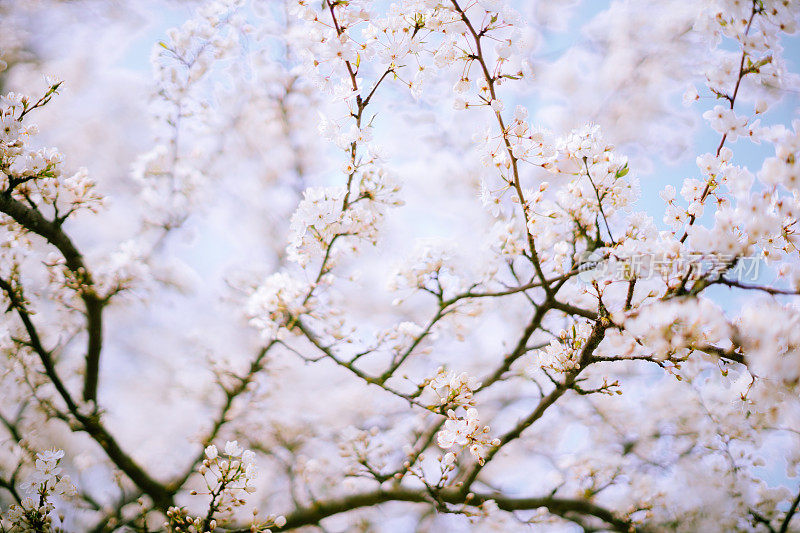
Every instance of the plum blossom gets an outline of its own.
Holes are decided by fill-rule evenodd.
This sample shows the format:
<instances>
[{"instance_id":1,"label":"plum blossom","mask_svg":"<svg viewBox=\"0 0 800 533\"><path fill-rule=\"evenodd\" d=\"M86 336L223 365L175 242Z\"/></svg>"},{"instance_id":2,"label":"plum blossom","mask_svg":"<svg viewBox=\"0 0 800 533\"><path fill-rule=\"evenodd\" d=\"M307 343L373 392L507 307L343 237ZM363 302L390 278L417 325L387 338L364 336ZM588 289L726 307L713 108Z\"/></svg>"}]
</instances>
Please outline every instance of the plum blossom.
<instances>
[{"instance_id":1,"label":"plum blossom","mask_svg":"<svg viewBox=\"0 0 800 533\"><path fill-rule=\"evenodd\" d=\"M477 409L468 407L463 416L457 416L453 410L449 410L447 419L442 430L437 433L437 443L443 449L447 450L456 447L462 448L468 447L471 455L482 465L486 457L486 453L490 447L500 445L499 439L490 439L487 435L490 430L488 426L481 426Z\"/></svg>"},{"instance_id":2,"label":"plum blossom","mask_svg":"<svg viewBox=\"0 0 800 533\"><path fill-rule=\"evenodd\" d=\"M249 298L247 306L247 313L250 318L250 324L261 332L262 337L267 340L275 338L279 332L293 317L297 317L306 310L309 303L306 298L310 288L307 283L296 279L285 273L277 273L268 277L264 281Z\"/></svg>"}]
</instances>

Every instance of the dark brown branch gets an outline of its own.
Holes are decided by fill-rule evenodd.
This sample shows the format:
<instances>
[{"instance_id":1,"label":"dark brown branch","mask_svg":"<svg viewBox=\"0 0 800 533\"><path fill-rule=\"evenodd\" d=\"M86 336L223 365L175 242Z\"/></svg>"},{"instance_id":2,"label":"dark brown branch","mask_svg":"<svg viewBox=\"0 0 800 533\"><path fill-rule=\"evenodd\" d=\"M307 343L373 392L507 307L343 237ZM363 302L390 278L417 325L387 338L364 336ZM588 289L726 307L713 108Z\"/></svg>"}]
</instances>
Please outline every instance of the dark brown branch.
<instances>
[{"instance_id":1,"label":"dark brown branch","mask_svg":"<svg viewBox=\"0 0 800 533\"><path fill-rule=\"evenodd\" d=\"M58 374L55 365L51 352L44 348L37 330L30 316L25 307L24 301L16 290L8 281L0 279L0 288L5 292L11 303L11 307L16 310L28 334L30 341L30 346L38 356L48 377L64 402L69 412L78 423L81 430L89 434L104 450L109 459L123 472L144 492L152 498L157 507L165 510L172 502L172 496L163 485L154 479L126 453L122 449L113 437L100 422L99 417L95 415L87 416L80 411L78 406Z\"/></svg>"},{"instance_id":2,"label":"dark brown branch","mask_svg":"<svg viewBox=\"0 0 800 533\"><path fill-rule=\"evenodd\" d=\"M755 290L764 292L773 295L782 295L795 296L800 295L800 291L781 289L765 286L745 284L737 281L723 278L718 279L711 284L720 284L735 288L738 288L746 290Z\"/></svg>"},{"instance_id":3,"label":"dark brown branch","mask_svg":"<svg viewBox=\"0 0 800 533\"><path fill-rule=\"evenodd\" d=\"M102 320L102 312L105 301L95 293L92 279L81 254L59 224L46 219L38 210L26 206L7 194L0 194L0 210L26 229L44 238L61 252L67 267L81 287L79 294L84 303L87 323L88 343L85 358L86 363L83 396L83 400L96 402L103 331Z\"/></svg>"},{"instance_id":4,"label":"dark brown branch","mask_svg":"<svg viewBox=\"0 0 800 533\"><path fill-rule=\"evenodd\" d=\"M500 444L488 451L483 464L476 464L466 475L462 490L467 493L485 464L489 463L496 453L504 446L520 437L525 430L542 417L549 407L553 405L563 394L573 387L578 376L587 365L591 363L591 356L604 337L606 329L611 326L607 320L603 319L595 323L591 333L586 340L581 352L577 368L567 374L563 382L558 384L549 394L541 399L535 410L500 438Z\"/></svg>"},{"instance_id":5,"label":"dark brown branch","mask_svg":"<svg viewBox=\"0 0 800 533\"><path fill-rule=\"evenodd\" d=\"M482 383L478 391L485 389L502 379L503 375L510 369L514 362L527 353L527 344L531 336L539 329L546 314L549 309L546 302L537 307L533 317L524 331L513 351L508 354L504 359L501 365L486 379Z\"/></svg>"},{"instance_id":6,"label":"dark brown branch","mask_svg":"<svg viewBox=\"0 0 800 533\"><path fill-rule=\"evenodd\" d=\"M468 500L457 490L444 490L435 494L439 501L450 504L457 505L468 503L473 507L492 499L500 509L507 511L531 510L546 507L551 513L561 516L572 514L597 517L616 531L623 532L636 531L635 526L628 520L617 516L614 512L586 500L551 497L512 498L493 494L475 494ZM287 522L283 528L271 528L275 531L284 531L317 524L327 517L365 507L370 507L389 502L431 503L431 496L427 491L399 488L390 490L380 490L352 495L319 502L312 506L297 509L286 516ZM250 530L245 528L239 531L243 533Z\"/></svg>"},{"instance_id":7,"label":"dark brown branch","mask_svg":"<svg viewBox=\"0 0 800 533\"><path fill-rule=\"evenodd\" d=\"M790 523L800 504L800 490L797 495L793 501L785 517L780 526L779 533L787 533Z\"/></svg>"},{"instance_id":8,"label":"dark brown branch","mask_svg":"<svg viewBox=\"0 0 800 533\"><path fill-rule=\"evenodd\" d=\"M703 345L692 348L694 349L714 355L722 359L740 364L747 365L744 355L738 351L738 347L736 346L726 349L711 345Z\"/></svg>"},{"instance_id":9,"label":"dark brown branch","mask_svg":"<svg viewBox=\"0 0 800 533\"><path fill-rule=\"evenodd\" d=\"M0 477L0 488L6 489L11 495L16 502L21 505L22 504L22 500L21 496L17 490L13 478L7 479Z\"/></svg>"}]
</instances>

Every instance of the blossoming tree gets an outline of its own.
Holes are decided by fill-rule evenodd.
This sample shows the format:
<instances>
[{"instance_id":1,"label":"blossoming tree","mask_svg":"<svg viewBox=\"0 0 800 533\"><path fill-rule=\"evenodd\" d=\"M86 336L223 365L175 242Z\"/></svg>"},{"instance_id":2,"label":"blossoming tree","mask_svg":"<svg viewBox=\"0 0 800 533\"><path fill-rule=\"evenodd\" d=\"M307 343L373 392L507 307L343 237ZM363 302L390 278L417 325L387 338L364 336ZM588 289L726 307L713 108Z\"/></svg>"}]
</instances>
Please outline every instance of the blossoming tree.
<instances>
[{"instance_id":1,"label":"blossoming tree","mask_svg":"<svg viewBox=\"0 0 800 533\"><path fill-rule=\"evenodd\" d=\"M788 531L800 529L800 307L800 122L785 123L797 109L798 78L788 70L800 4L789 0L617 1L607 6L489 0L274 0L190 2L191 17L151 45L154 83L56 62L48 48L47 16L78 33L74 15L97 4L45 2L0 4L2 27L0 122L0 293L1 298L0 509L2 531L275 531L303 528L327 531ZM100 13L133 35L134 13ZM679 179L668 160L689 161ZM95 62L107 52L91 43ZM40 73L59 73L41 87Z\"/></svg>"}]
</instances>

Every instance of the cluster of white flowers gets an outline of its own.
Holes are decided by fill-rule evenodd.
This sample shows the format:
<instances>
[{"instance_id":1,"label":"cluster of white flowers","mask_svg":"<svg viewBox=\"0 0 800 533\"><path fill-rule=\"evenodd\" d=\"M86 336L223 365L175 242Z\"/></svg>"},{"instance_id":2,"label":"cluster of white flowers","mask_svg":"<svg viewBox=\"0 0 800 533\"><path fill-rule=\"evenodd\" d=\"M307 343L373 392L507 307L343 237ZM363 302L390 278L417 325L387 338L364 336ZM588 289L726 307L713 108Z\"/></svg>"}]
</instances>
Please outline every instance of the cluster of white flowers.
<instances>
[{"instance_id":1,"label":"cluster of white flowers","mask_svg":"<svg viewBox=\"0 0 800 533\"><path fill-rule=\"evenodd\" d=\"M243 3L241 0L214 0L199 8L195 16L180 27L168 30L168 39L153 48L152 62L158 86L152 105L155 120L162 127L157 144L148 152L140 156L132 170L133 179L141 186L141 198L146 207L147 222L167 228L181 225L196 202L206 178L202 169L208 165L208 157L203 157L204 152L198 149L188 152L179 143L182 122L188 122L198 132L207 127L207 87L201 82L210 76L213 66L235 53L241 35L248 30L245 18L239 11Z\"/></svg>"},{"instance_id":2,"label":"cluster of white flowers","mask_svg":"<svg viewBox=\"0 0 800 533\"><path fill-rule=\"evenodd\" d=\"M449 450L455 446L461 449L468 447L471 454L482 464L488 447L498 445L499 441L491 439L488 435L490 428L480 424L478 412L475 406L474 392L478 390L481 384L473 377L464 372L460 373L448 372L444 367L440 367L433 378L427 379L424 385L436 395L438 402L430 409L441 410L447 407L447 418L442 429L437 434L437 443L442 449ZM457 453L450 451L441 458L443 469L453 469Z\"/></svg>"},{"instance_id":3,"label":"cluster of white flowers","mask_svg":"<svg viewBox=\"0 0 800 533\"><path fill-rule=\"evenodd\" d=\"M557 144L558 153L551 169L557 173L577 176L557 191L558 202L562 209L568 213L573 220L590 227L594 224L598 215L608 220L619 210L625 208L638 198L638 186L628 175L628 166L627 159L619 154L603 139L599 126L590 124L572 132ZM607 231L611 230L607 227L603 227Z\"/></svg>"},{"instance_id":4,"label":"cluster of white flowers","mask_svg":"<svg viewBox=\"0 0 800 533\"><path fill-rule=\"evenodd\" d=\"M800 121L795 119L792 123L792 130L781 128L777 129L773 135L776 139L775 145L775 156L765 159L762 167L757 176L766 186L782 186L792 194L800 189L800 149Z\"/></svg>"},{"instance_id":5,"label":"cluster of white flowers","mask_svg":"<svg viewBox=\"0 0 800 533\"><path fill-rule=\"evenodd\" d=\"M38 101L18 93L9 93L0 97L0 189L16 198L42 207L51 205L53 217L65 218L81 208L95 212L102 204L103 198L95 191L95 184L84 167L72 175L64 175L62 156L57 150L50 148L32 149L33 138L39 132L36 126L23 124L23 117L35 109L47 103L58 90L60 81L51 84L46 92Z\"/></svg>"},{"instance_id":6,"label":"cluster of white flowers","mask_svg":"<svg viewBox=\"0 0 800 533\"><path fill-rule=\"evenodd\" d=\"M518 139L511 139L511 152L514 158L546 169L557 177L553 183L541 180L536 187L521 187L527 231L535 240L544 269L562 275L577 254L587 247L595 247L597 238L614 245L617 255L627 255L640 252L643 245L656 229L650 219L627 214L639 194L638 182L629 175L627 159L616 152L613 146L604 141L599 125L588 124L559 139L550 140L547 132L539 132L533 135L536 147L534 157L514 153ZM506 184L497 191L491 191L488 185L483 185L481 199L495 217L502 211L501 197L516 185L509 176L508 154L495 147L491 153L493 158L505 158L506 162L497 166ZM518 255L525 250L513 223L506 223L498 228L501 254ZM527 129L519 109L515 116L516 128ZM512 203L519 203L518 193L513 193ZM621 214L626 217L625 224L620 224Z\"/></svg>"},{"instance_id":7,"label":"cluster of white flowers","mask_svg":"<svg viewBox=\"0 0 800 533\"><path fill-rule=\"evenodd\" d=\"M52 531L54 523L53 513L55 506L50 498L70 498L76 494L76 488L72 483L69 476L62 474L60 463L64 455L64 450L48 450L36 454L35 469L23 486L28 496L23 499L20 504L12 505L7 514L13 531L29 532Z\"/></svg>"},{"instance_id":8,"label":"cluster of white flowers","mask_svg":"<svg viewBox=\"0 0 800 533\"><path fill-rule=\"evenodd\" d=\"M311 6L315 3L304 0L298 0L293 7L295 15L307 22L304 53L307 64L314 73L316 82L322 87L336 96L348 99L355 96L349 71L360 76L369 70L392 71L397 78L408 87L413 95L418 96L430 71L424 63L424 37L435 31L455 33L453 26L458 16L440 2L404 1L392 6L383 17L374 12L370 1L324 2L323 7L330 5L330 13L321 13ZM414 63L418 68L408 67Z\"/></svg>"},{"instance_id":9,"label":"cluster of white flowers","mask_svg":"<svg viewBox=\"0 0 800 533\"><path fill-rule=\"evenodd\" d=\"M140 195L142 200L148 207L146 211L146 221L151 224L169 227L179 225L188 213L194 198L203 181L202 175L190 162L179 157L175 148L160 144L138 158L132 169L132 177L142 187Z\"/></svg>"},{"instance_id":10,"label":"cluster of white flowers","mask_svg":"<svg viewBox=\"0 0 800 533\"><path fill-rule=\"evenodd\" d=\"M754 134L752 128L748 128L748 120L746 117L738 116L732 108L720 105L716 105L713 109L705 112L703 116L709 123L714 130L727 136L727 139L734 143L739 137L750 136Z\"/></svg>"},{"instance_id":11,"label":"cluster of white flowers","mask_svg":"<svg viewBox=\"0 0 800 533\"><path fill-rule=\"evenodd\" d=\"M0 224L0 255L3 259L0 263L0 276L4 279L11 279L15 276L18 266L28 254L32 245L30 238L26 234L26 230L17 224L9 224L2 221Z\"/></svg>"},{"instance_id":12,"label":"cluster of white flowers","mask_svg":"<svg viewBox=\"0 0 800 533\"><path fill-rule=\"evenodd\" d=\"M719 307L707 298L687 298L655 303L638 308L622 319L626 331L640 342L636 344L631 344L631 348L661 361L673 358L680 359L686 356L686 350L710 347L728 348L720 345L732 337L733 330Z\"/></svg>"},{"instance_id":13,"label":"cluster of white flowers","mask_svg":"<svg viewBox=\"0 0 800 533\"><path fill-rule=\"evenodd\" d=\"M473 392L480 387L480 382L474 377L469 376L466 372L459 373L449 372L443 367L439 367L435 376L426 381L426 386L436 394L439 406L474 406Z\"/></svg>"},{"instance_id":14,"label":"cluster of white flowers","mask_svg":"<svg viewBox=\"0 0 800 533\"><path fill-rule=\"evenodd\" d=\"M701 155L697 161L704 179L686 179L680 192L689 204L685 211L674 202L675 189L665 191L662 196L669 205L664 219L677 231L683 228L691 249L741 255L757 251L770 260L784 258L795 249L796 232L791 221L796 220L798 209L798 198L784 195L775 186L781 184L790 192L796 190L795 156L798 147L785 127L763 127L755 116L763 114L776 101L777 91L791 83L781 54L780 33L795 33L798 6L789 2L754 2L720 1L707 6L695 24L695 31L709 38L714 48L706 73L707 89L717 98L725 101L702 114L713 129L723 136L717 152ZM724 143L736 141L740 137L749 138L757 143L766 140L776 142L776 157L767 159L758 175L759 180L770 188L765 191L756 186L753 174L745 168L732 164L733 153ZM734 110L738 95L745 86L757 96L752 117L742 116ZM704 203L712 198L716 205L713 227L707 228L693 222L704 213ZM728 51L722 44L724 38L731 40L738 46L736 51ZM687 102L698 99L692 95Z\"/></svg>"},{"instance_id":15,"label":"cluster of white flowers","mask_svg":"<svg viewBox=\"0 0 800 533\"><path fill-rule=\"evenodd\" d=\"M524 161L534 165L543 165L553 160L556 155L556 147L551 132L538 128L532 128L528 122L528 110L522 106L516 106L511 124L508 127L508 132L504 137L511 142L511 153L516 159Z\"/></svg>"},{"instance_id":16,"label":"cluster of white flowers","mask_svg":"<svg viewBox=\"0 0 800 533\"><path fill-rule=\"evenodd\" d=\"M365 2L324 2L320 13L303 0L292 5L292 12L304 22L303 55L318 84L343 100L348 110L336 117L321 115L319 129L322 137L332 142L347 154L347 161L341 166L347 185L335 187L314 187L307 189L292 219L289 237L288 257L305 267L313 259L325 256L325 261L335 261L335 247L331 253L333 241L341 236L346 237L349 244L361 241L376 243L378 236L378 227L384 216L384 207L400 205L399 185L380 163L382 150L372 143L372 124L362 123L362 112L384 77L376 77L372 91L366 88L363 77L369 67L374 65L381 46L376 45L380 24L369 12L369 4ZM368 40L368 44L358 43L356 36ZM395 60L401 54L396 44ZM413 41L413 36L407 35L407 42ZM395 67L388 65L385 74ZM400 33L400 27L391 26Z\"/></svg>"},{"instance_id":17,"label":"cluster of white flowers","mask_svg":"<svg viewBox=\"0 0 800 533\"><path fill-rule=\"evenodd\" d=\"M235 441L227 441L221 453L213 443L205 448L203 461L198 470L202 477L206 487L205 491L191 490L191 495L210 495L209 507L205 517L192 516L185 507L171 507L167 512L167 521L163 524L167 530L173 532L185 531L198 533L202 532L213 531L220 525L224 524L232 516L234 509L245 504L238 492L252 493L256 490L253 483L258 474L255 452L244 449ZM252 530L264 533L274 526L281 527L287 523L285 517L271 514L265 522L257 523L254 518Z\"/></svg>"},{"instance_id":18,"label":"cluster of white flowers","mask_svg":"<svg viewBox=\"0 0 800 533\"><path fill-rule=\"evenodd\" d=\"M390 290L399 291L406 289L416 290L421 289L443 297L447 299L466 289L466 282L462 273L454 268L454 254L450 245L438 240L425 240L417 243L413 254L408 257L393 275L389 282Z\"/></svg>"},{"instance_id":19,"label":"cluster of white flowers","mask_svg":"<svg viewBox=\"0 0 800 533\"><path fill-rule=\"evenodd\" d=\"M771 88L782 88L788 81L785 63L780 54L782 50L779 40L780 33L795 33L797 26L798 7L794 2L771 1L745 2L734 0L723 0L707 4L693 27L698 33L706 35L716 46L720 45L723 36L735 41L747 56L741 68L751 75L753 83ZM739 75L741 54L737 52L726 52L717 47L714 59L715 64L706 71L707 87L716 95L732 96L739 84L737 80Z\"/></svg>"},{"instance_id":20,"label":"cluster of white flowers","mask_svg":"<svg viewBox=\"0 0 800 533\"><path fill-rule=\"evenodd\" d=\"M140 243L134 240L130 240L120 243L119 247L96 261L96 266L93 270L93 284L92 289L100 298L109 298L120 292L132 288L136 283L148 277L150 270L145 260L145 256ZM76 278L75 274L65 268L66 261L61 255L54 253L49 253L45 262L49 272L51 285L56 289L66 286L80 291L82 280Z\"/></svg>"},{"instance_id":21,"label":"cluster of white flowers","mask_svg":"<svg viewBox=\"0 0 800 533\"><path fill-rule=\"evenodd\" d=\"M497 170L506 186L513 186L514 181L509 154L519 161L546 168L551 167L557 155L557 142L552 133L544 129L531 126L528 120L528 110L522 106L516 106L511 122L499 137L489 130L475 136L483 166Z\"/></svg>"},{"instance_id":22,"label":"cluster of white flowers","mask_svg":"<svg viewBox=\"0 0 800 533\"><path fill-rule=\"evenodd\" d=\"M153 61L156 72L156 78L170 83L162 89L167 92L166 98L178 103L194 82L203 77L210 67L213 60L221 58L235 49L240 35L236 32L245 26L245 17L237 12L245 2L241 0L214 0L203 5L195 12L195 16L178 28L172 28L167 31L168 40L158 45L164 52L155 47Z\"/></svg>"},{"instance_id":23,"label":"cluster of white flowers","mask_svg":"<svg viewBox=\"0 0 800 533\"><path fill-rule=\"evenodd\" d=\"M525 243L523 237L523 232L519 225L514 223L513 221L509 222L498 221L492 228L492 239L491 237L492 249L500 256L506 258L513 258L522 255L525 250Z\"/></svg>"},{"instance_id":24,"label":"cluster of white flowers","mask_svg":"<svg viewBox=\"0 0 800 533\"><path fill-rule=\"evenodd\" d=\"M710 179L705 183L698 180L686 180L680 193L690 202L685 212L681 212L672 199L674 192L668 189L662 196L670 202L667 217L677 227L687 226L685 230L692 250L740 256L758 251L769 259L787 258L795 250L798 237L791 221L796 220L800 207L797 198L780 194L776 189L759 191L751 173L744 168L726 163L731 153L723 148L719 158L713 158L708 154L698 159L698 163ZM716 209L713 226L709 228L698 224L686 225L685 221L691 217L700 217L703 212L703 200L709 196L715 196ZM759 173L759 180L766 182L773 180L773 172L781 172L777 165L769 163L767 169ZM735 195L733 199L716 193L718 183L723 183ZM783 165L791 165L794 155L790 154Z\"/></svg>"},{"instance_id":25,"label":"cluster of white flowers","mask_svg":"<svg viewBox=\"0 0 800 533\"><path fill-rule=\"evenodd\" d=\"M562 329L559 333L557 339L552 339L544 349L538 350L528 370L533 374L539 369L553 370L557 372L565 373L579 368L581 363L580 359L582 350L588 337L591 333L592 327L591 323L585 322L576 322L569 331Z\"/></svg>"},{"instance_id":26,"label":"cluster of white flowers","mask_svg":"<svg viewBox=\"0 0 800 533\"><path fill-rule=\"evenodd\" d=\"M305 190L303 194L303 198L292 217L289 244L287 248L288 257L303 266L307 265L309 261L320 253L324 253L335 236L347 233L342 216L342 210L344 198L346 191L344 187L313 187Z\"/></svg>"},{"instance_id":27,"label":"cluster of white flowers","mask_svg":"<svg viewBox=\"0 0 800 533\"><path fill-rule=\"evenodd\" d=\"M791 224L785 223L796 218L798 210L798 199L781 195L774 187L770 190L759 190L752 173L745 168L730 163L734 153L726 147L721 147L719 155L703 154L696 159L705 180L686 179L680 191L681 196L689 205L684 208L677 203L675 187L669 186L660 194L668 206L663 220L673 227L673 236L684 232L689 239L687 252L715 253L733 257L742 256L758 251L768 258L775 259L790 253L797 238ZM771 160L759 174L759 180L768 184L784 165L791 165L791 153L787 151L785 159L790 163L781 163ZM695 219L703 215L706 198L715 198L714 224L710 227L694 223Z\"/></svg>"},{"instance_id":28,"label":"cluster of white flowers","mask_svg":"<svg viewBox=\"0 0 800 533\"><path fill-rule=\"evenodd\" d=\"M375 244L378 238L378 227L384 215L383 207L387 205L399 205L400 201L395 197L400 188L382 170L362 172L359 178L359 188L357 197L351 198L345 187L312 187L304 190L303 199L292 217L287 248L288 258L304 267L315 259L321 259L327 252L329 261L334 259L329 251L335 239L345 237L351 245L355 241L364 241Z\"/></svg>"},{"instance_id":29,"label":"cluster of white flowers","mask_svg":"<svg viewBox=\"0 0 800 533\"><path fill-rule=\"evenodd\" d=\"M460 449L468 447L470 454L482 465L489 449L500 445L500 440L489 436L490 428L480 423L477 409L471 407L464 410L463 414L456 414L455 410L448 410L444 427L437 434L437 443L442 449L449 450L455 446ZM455 452L449 451L442 458L443 465L453 465L457 457Z\"/></svg>"},{"instance_id":30,"label":"cluster of white flowers","mask_svg":"<svg viewBox=\"0 0 800 533\"><path fill-rule=\"evenodd\" d=\"M94 270L96 290L101 294L108 295L130 288L135 281L147 278L150 271L145 260L145 254L140 243L134 240L129 240L120 244L118 248L110 253L104 261L100 261Z\"/></svg>"},{"instance_id":31,"label":"cluster of white flowers","mask_svg":"<svg viewBox=\"0 0 800 533\"><path fill-rule=\"evenodd\" d=\"M425 333L425 329L417 323L408 321L403 321L387 329L377 333L377 338L376 349L379 347L391 354L394 359L398 357L417 343L418 339Z\"/></svg>"},{"instance_id":32,"label":"cluster of white flowers","mask_svg":"<svg viewBox=\"0 0 800 533\"><path fill-rule=\"evenodd\" d=\"M800 320L800 312L795 305L782 305L772 302L761 302L757 305L749 305L743 311L737 322L737 329L739 340L743 345L748 357L748 364L752 367L753 373L762 378L778 381L791 390L796 390L800 383Z\"/></svg>"},{"instance_id":33,"label":"cluster of white flowers","mask_svg":"<svg viewBox=\"0 0 800 533\"><path fill-rule=\"evenodd\" d=\"M491 55L485 50L484 60L493 75L495 84L499 86L507 79L519 80L530 73L530 67L524 56L529 44L519 28L520 15L508 5L497 3L478 2L462 7L470 17L476 17L491 21L482 28L481 33L489 36L496 44ZM460 66L460 62L471 63L472 59L469 54L464 55L464 50L471 47L469 32L459 14L451 5L444 3L435 12L438 16L437 24L424 26L444 35L443 40L438 46L434 55L434 64L439 68ZM483 74L479 72L475 79L474 88L477 92L470 97L467 93L470 88L470 72L461 73L453 88L455 95L453 107L459 111L476 106L488 106L499 117L505 108L505 103L491 89ZM521 130L517 129L513 134L523 145L527 141ZM517 108L518 113L525 113L524 109Z\"/></svg>"},{"instance_id":34,"label":"cluster of white flowers","mask_svg":"<svg viewBox=\"0 0 800 533\"><path fill-rule=\"evenodd\" d=\"M247 303L246 312L250 319L250 324L260 331L262 338L269 340L277 338L284 327L289 326L291 321L307 311L313 303L311 296L311 286L307 283L294 278L288 274L281 272L269 276L250 296Z\"/></svg>"},{"instance_id":35,"label":"cluster of white flowers","mask_svg":"<svg viewBox=\"0 0 800 533\"><path fill-rule=\"evenodd\" d=\"M38 176L54 168L61 160L61 155L52 150L45 149L34 151L25 148L31 137L37 133L38 129L32 126L25 127L19 117L35 104L28 96L16 93L8 93L0 98L0 144L4 173L3 180L3 188L7 189L11 185L10 178L15 175L20 179ZM49 89L55 93L57 85Z\"/></svg>"},{"instance_id":36,"label":"cluster of white flowers","mask_svg":"<svg viewBox=\"0 0 800 533\"><path fill-rule=\"evenodd\" d=\"M205 459L199 471L204 477L209 473L216 478L217 482L232 482L234 478L244 480L241 489L251 494L254 490L248 483L257 477L257 468L255 464L255 453L244 449L235 441L226 441L222 455L214 444L207 446L204 451Z\"/></svg>"}]
</instances>

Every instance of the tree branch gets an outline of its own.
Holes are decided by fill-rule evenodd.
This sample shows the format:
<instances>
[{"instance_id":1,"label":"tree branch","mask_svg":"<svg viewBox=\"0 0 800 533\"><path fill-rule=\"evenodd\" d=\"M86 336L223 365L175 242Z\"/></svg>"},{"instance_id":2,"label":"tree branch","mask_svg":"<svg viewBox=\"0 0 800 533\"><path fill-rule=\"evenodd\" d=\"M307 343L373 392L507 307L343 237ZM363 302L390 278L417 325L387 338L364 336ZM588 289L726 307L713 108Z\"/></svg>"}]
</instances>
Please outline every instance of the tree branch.
<instances>
[{"instance_id":1,"label":"tree branch","mask_svg":"<svg viewBox=\"0 0 800 533\"><path fill-rule=\"evenodd\" d=\"M512 498L499 495L475 493L468 500L457 490L443 490L435 494L440 501L451 504L467 504L477 506L492 499L500 509L507 511L531 510L544 507L554 514L561 516L571 513L599 518L616 531L622 532L639 531L630 521L618 516L613 512L587 500L549 497ZM284 531L317 524L327 517L365 507L370 507L384 503L391 502L431 503L431 496L427 491L398 488L390 490L377 490L318 502L312 506L299 508L285 516L287 520L286 525L281 528L273 527L273 531ZM243 528L236 533L246 533L250 528Z\"/></svg>"},{"instance_id":2,"label":"tree branch","mask_svg":"<svg viewBox=\"0 0 800 533\"><path fill-rule=\"evenodd\" d=\"M5 292L11 303L11 307L16 310L28 334L31 347L38 356L44 367L46 374L55 387L59 395L66 405L69 412L78 423L81 430L89 434L104 450L109 459L122 471L144 492L152 498L157 507L165 509L172 504L172 495L162 484L155 480L127 454L123 450L112 436L101 423L97 414L87 416L82 413L58 374L50 351L46 350L42 344L41 340L21 297L10 283L6 280L0 278L0 288Z\"/></svg>"},{"instance_id":3,"label":"tree branch","mask_svg":"<svg viewBox=\"0 0 800 533\"><path fill-rule=\"evenodd\" d=\"M95 292L91 275L85 264L81 254L59 224L46 219L38 210L30 208L11 197L10 192L0 195L0 212L5 213L24 228L42 237L59 250L65 260L66 266L80 284L79 296L84 302L87 323L88 343L85 358L86 363L83 394L83 400L97 402L97 394L100 356L102 347L103 328L102 323L102 310L105 303Z\"/></svg>"}]
</instances>

